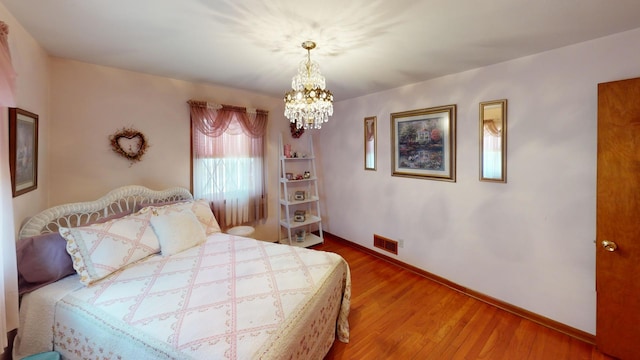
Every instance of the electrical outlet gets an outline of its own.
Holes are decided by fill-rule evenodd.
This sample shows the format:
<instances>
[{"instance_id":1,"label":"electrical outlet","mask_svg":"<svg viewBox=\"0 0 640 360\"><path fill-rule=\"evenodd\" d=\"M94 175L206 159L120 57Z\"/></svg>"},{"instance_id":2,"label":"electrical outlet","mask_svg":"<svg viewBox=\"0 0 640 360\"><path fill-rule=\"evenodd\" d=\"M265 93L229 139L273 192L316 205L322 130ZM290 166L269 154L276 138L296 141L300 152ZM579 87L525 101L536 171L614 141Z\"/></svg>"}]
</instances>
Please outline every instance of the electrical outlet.
<instances>
[{"instance_id":1,"label":"electrical outlet","mask_svg":"<svg viewBox=\"0 0 640 360\"><path fill-rule=\"evenodd\" d=\"M398 244L398 245L400 248L404 248L404 239L399 239Z\"/></svg>"}]
</instances>

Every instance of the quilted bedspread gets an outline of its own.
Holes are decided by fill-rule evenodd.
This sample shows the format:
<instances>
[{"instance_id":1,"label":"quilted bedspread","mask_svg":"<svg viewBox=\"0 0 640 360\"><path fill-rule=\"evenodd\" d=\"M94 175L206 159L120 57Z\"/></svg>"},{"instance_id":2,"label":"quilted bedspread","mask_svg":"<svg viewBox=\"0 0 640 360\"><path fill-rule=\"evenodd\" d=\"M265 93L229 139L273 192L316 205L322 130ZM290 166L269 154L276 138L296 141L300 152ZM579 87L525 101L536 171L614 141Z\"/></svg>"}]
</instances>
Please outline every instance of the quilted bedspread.
<instances>
[{"instance_id":1,"label":"quilted bedspread","mask_svg":"<svg viewBox=\"0 0 640 360\"><path fill-rule=\"evenodd\" d=\"M134 264L93 285L76 290L63 297L56 305L53 333L54 348L66 358L154 359L322 359L337 336L342 342L348 342L348 316L350 301L350 278L348 264L337 254L275 244L223 234L210 235L206 243L169 257L152 256Z\"/></svg>"}]
</instances>

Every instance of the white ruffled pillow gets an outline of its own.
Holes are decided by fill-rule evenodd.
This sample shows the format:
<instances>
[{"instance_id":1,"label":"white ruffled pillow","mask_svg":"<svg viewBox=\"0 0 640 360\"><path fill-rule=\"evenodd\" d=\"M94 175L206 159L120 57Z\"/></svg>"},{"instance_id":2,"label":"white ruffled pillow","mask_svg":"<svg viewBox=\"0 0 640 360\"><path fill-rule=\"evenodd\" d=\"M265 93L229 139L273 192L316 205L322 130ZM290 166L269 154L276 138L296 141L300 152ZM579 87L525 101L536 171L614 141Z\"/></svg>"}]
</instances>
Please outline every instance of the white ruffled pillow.
<instances>
[{"instance_id":1,"label":"white ruffled pillow","mask_svg":"<svg viewBox=\"0 0 640 360\"><path fill-rule=\"evenodd\" d=\"M201 224L191 210L177 212L170 212L156 216L152 216L150 221L155 233L159 240L161 252L162 256L168 256L190 248L202 243L206 240L205 232Z\"/></svg>"},{"instance_id":2,"label":"white ruffled pillow","mask_svg":"<svg viewBox=\"0 0 640 360\"><path fill-rule=\"evenodd\" d=\"M89 285L107 276L123 267L160 251L159 241L151 226L150 218L153 214L140 212L107 222L88 226L73 228L60 227L59 232L67 242L67 252L71 255L74 268L80 276L80 280L84 285Z\"/></svg>"}]
</instances>

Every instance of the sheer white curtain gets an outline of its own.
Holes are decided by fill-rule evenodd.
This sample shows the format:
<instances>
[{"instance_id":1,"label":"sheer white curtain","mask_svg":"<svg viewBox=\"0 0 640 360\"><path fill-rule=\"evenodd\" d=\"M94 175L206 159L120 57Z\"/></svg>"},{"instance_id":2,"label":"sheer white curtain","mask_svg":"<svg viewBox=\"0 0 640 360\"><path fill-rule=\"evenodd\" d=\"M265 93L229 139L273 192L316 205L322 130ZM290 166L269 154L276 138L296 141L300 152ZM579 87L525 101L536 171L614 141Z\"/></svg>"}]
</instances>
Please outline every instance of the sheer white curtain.
<instances>
[{"instance_id":1,"label":"sheer white curtain","mask_svg":"<svg viewBox=\"0 0 640 360\"><path fill-rule=\"evenodd\" d=\"M191 107L192 139L193 192L195 198L204 198L210 201L215 216L222 228L226 228L266 218L267 203L266 199L264 165L264 138L268 113L260 110L250 111L244 108L222 105L214 105L193 100L189 102Z\"/></svg>"},{"instance_id":2,"label":"sheer white curtain","mask_svg":"<svg viewBox=\"0 0 640 360\"><path fill-rule=\"evenodd\" d=\"M483 149L483 176L489 178L501 178L502 162L501 144L502 142L501 136L502 132L501 129L496 126L496 122L492 120L486 120L483 122L484 126Z\"/></svg>"},{"instance_id":3,"label":"sheer white curtain","mask_svg":"<svg viewBox=\"0 0 640 360\"><path fill-rule=\"evenodd\" d=\"M0 20L0 104L1 120L0 129L0 142L2 146L0 158L0 270L1 274L0 279L0 322L0 354L8 344L6 335L9 330L7 324L7 315L16 313L18 308L14 308L18 301L5 301L10 296L17 296L17 291L12 291L10 287L15 286L16 277L15 250L15 238L10 171L9 167L8 122L7 107L15 106L14 93L16 75L13 69L8 44L8 26Z\"/></svg>"},{"instance_id":4,"label":"sheer white curtain","mask_svg":"<svg viewBox=\"0 0 640 360\"><path fill-rule=\"evenodd\" d=\"M375 168L375 125L373 120L366 119L365 134L365 168L370 169Z\"/></svg>"}]
</instances>

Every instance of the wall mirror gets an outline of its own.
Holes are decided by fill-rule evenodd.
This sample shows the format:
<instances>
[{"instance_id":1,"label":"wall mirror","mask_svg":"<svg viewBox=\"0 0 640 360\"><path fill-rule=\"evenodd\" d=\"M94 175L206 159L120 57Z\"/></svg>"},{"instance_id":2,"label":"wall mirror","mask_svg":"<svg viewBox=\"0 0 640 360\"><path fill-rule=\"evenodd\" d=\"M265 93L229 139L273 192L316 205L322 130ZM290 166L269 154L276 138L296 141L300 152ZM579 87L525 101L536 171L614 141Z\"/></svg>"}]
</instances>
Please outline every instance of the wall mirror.
<instances>
[{"instance_id":1,"label":"wall mirror","mask_svg":"<svg viewBox=\"0 0 640 360\"><path fill-rule=\"evenodd\" d=\"M376 148L377 136L376 134L377 130L376 117L375 116L371 117L366 117L364 120L364 170L376 170Z\"/></svg>"},{"instance_id":2,"label":"wall mirror","mask_svg":"<svg viewBox=\"0 0 640 360\"><path fill-rule=\"evenodd\" d=\"M479 130L480 156L480 181L486 181L506 183L506 171L507 117L507 99L480 102Z\"/></svg>"}]
</instances>

